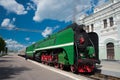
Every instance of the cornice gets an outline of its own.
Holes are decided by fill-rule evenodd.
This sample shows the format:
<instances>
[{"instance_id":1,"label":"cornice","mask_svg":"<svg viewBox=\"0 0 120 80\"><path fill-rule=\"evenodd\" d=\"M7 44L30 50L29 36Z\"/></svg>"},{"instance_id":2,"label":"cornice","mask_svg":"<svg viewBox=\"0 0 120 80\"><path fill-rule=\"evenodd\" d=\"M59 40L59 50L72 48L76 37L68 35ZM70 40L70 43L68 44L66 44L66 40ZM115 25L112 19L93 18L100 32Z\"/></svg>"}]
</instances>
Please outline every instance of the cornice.
<instances>
[{"instance_id":1,"label":"cornice","mask_svg":"<svg viewBox=\"0 0 120 80\"><path fill-rule=\"evenodd\" d=\"M79 21L84 21L84 23L91 22L101 19L106 18L104 17L109 16L113 14L120 13L120 1L116 3L115 3L110 6L105 8L105 9L102 10L92 14L92 15L86 17L82 20Z\"/></svg>"}]
</instances>

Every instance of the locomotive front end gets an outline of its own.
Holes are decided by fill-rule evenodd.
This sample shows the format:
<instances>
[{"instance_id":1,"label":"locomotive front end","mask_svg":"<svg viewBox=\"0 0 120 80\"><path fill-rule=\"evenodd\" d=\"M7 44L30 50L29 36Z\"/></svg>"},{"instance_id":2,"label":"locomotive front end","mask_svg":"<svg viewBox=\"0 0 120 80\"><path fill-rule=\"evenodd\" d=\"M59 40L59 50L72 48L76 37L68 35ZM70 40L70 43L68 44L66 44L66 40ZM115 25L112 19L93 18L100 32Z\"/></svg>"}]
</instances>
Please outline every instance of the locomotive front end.
<instances>
[{"instance_id":1,"label":"locomotive front end","mask_svg":"<svg viewBox=\"0 0 120 80\"><path fill-rule=\"evenodd\" d=\"M74 32L74 42L75 58L75 62L74 62L75 64L71 66L71 71L74 72L76 71L81 72L92 72L95 68L95 64L98 63L99 63L98 54L98 35L94 32L87 33L87 32L82 28L86 26L82 25L79 25L78 27L78 25L73 28Z\"/></svg>"}]
</instances>

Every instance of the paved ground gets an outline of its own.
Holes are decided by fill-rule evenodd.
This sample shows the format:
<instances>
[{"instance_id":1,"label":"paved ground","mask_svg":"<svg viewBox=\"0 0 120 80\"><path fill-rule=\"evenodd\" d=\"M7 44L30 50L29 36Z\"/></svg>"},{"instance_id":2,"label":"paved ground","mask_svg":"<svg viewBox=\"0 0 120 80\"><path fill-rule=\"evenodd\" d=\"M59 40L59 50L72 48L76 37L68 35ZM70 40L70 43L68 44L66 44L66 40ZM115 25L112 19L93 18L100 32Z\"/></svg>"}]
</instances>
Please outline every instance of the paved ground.
<instances>
[{"instance_id":1,"label":"paved ground","mask_svg":"<svg viewBox=\"0 0 120 80\"><path fill-rule=\"evenodd\" d=\"M120 78L120 62L118 61L101 61L101 63L102 67L100 69L103 71L101 73L113 76L118 77Z\"/></svg>"},{"instance_id":2,"label":"paved ground","mask_svg":"<svg viewBox=\"0 0 120 80\"><path fill-rule=\"evenodd\" d=\"M89 80L87 79L82 77L82 79L80 75L76 75L72 73L64 71L47 66L46 67L42 64L29 60L28 61L24 60L24 58L14 55L6 55L8 56L0 57L0 80Z\"/></svg>"}]
</instances>

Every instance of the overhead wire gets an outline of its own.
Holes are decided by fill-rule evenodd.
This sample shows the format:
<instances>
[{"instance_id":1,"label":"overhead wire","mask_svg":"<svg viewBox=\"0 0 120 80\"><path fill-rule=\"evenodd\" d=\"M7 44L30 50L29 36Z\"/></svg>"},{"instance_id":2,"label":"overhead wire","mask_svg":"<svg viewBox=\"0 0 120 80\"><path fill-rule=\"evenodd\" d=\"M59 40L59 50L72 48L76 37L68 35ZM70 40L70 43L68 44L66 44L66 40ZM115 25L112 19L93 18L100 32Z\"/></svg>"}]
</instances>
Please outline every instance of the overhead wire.
<instances>
[{"instance_id":1,"label":"overhead wire","mask_svg":"<svg viewBox=\"0 0 120 80\"><path fill-rule=\"evenodd\" d=\"M8 27L0 27L0 29L11 30L19 31L32 32L41 33L43 31L39 30L34 30L22 28L19 28L17 27L9 29Z\"/></svg>"}]
</instances>

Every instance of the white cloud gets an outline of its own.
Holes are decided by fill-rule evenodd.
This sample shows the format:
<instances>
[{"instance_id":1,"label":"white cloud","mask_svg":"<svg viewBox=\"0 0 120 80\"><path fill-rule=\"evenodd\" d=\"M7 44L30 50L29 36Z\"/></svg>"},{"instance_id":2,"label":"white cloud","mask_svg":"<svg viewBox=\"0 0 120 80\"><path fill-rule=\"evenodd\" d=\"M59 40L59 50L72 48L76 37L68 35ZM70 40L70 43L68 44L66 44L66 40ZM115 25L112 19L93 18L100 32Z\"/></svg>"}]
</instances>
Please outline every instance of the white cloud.
<instances>
[{"instance_id":1,"label":"white cloud","mask_svg":"<svg viewBox=\"0 0 120 80\"><path fill-rule=\"evenodd\" d=\"M29 44L34 44L36 42L29 42Z\"/></svg>"},{"instance_id":2,"label":"white cloud","mask_svg":"<svg viewBox=\"0 0 120 80\"><path fill-rule=\"evenodd\" d=\"M36 8L35 4L29 3L27 3L27 8L25 9L29 10L33 9L31 10L36 10Z\"/></svg>"},{"instance_id":3,"label":"white cloud","mask_svg":"<svg viewBox=\"0 0 120 80\"><path fill-rule=\"evenodd\" d=\"M98 5L100 5L104 4L106 0L99 0Z\"/></svg>"},{"instance_id":4,"label":"white cloud","mask_svg":"<svg viewBox=\"0 0 120 80\"><path fill-rule=\"evenodd\" d=\"M61 26L56 25L58 26L53 27L53 30L55 30L59 28Z\"/></svg>"},{"instance_id":5,"label":"white cloud","mask_svg":"<svg viewBox=\"0 0 120 80\"><path fill-rule=\"evenodd\" d=\"M9 18L5 18L1 24L1 26L6 28L10 30L16 27L15 26L13 23L14 23L16 19L14 17L11 21Z\"/></svg>"},{"instance_id":6,"label":"white cloud","mask_svg":"<svg viewBox=\"0 0 120 80\"><path fill-rule=\"evenodd\" d=\"M1 25L1 26L5 27L3 26L8 26L10 22L10 19L6 18L7 19L4 19Z\"/></svg>"},{"instance_id":7,"label":"white cloud","mask_svg":"<svg viewBox=\"0 0 120 80\"><path fill-rule=\"evenodd\" d=\"M28 41L31 39L28 37L26 37L25 40Z\"/></svg>"},{"instance_id":8,"label":"white cloud","mask_svg":"<svg viewBox=\"0 0 120 80\"><path fill-rule=\"evenodd\" d=\"M42 32L42 36L45 37L46 37L51 34L52 34L53 31L51 27L46 27L46 29Z\"/></svg>"},{"instance_id":9,"label":"white cloud","mask_svg":"<svg viewBox=\"0 0 120 80\"><path fill-rule=\"evenodd\" d=\"M54 26L56 27L51 28L53 27L46 27L44 31L42 32L42 36L45 37L46 37L51 34L52 34L53 31L59 28L59 26Z\"/></svg>"},{"instance_id":10,"label":"white cloud","mask_svg":"<svg viewBox=\"0 0 120 80\"><path fill-rule=\"evenodd\" d=\"M37 9L33 18L33 20L38 21L42 21L44 19L51 19L63 21L62 20L68 21L73 19L73 15L77 13L82 10L82 9L87 7L90 6L90 0L75 0L77 1L73 0L68 0L70 1L66 0L62 1L64 0L49 0L49 3L48 0L31 0L37 5ZM76 12L74 12L75 10L73 9L76 9Z\"/></svg>"},{"instance_id":11,"label":"white cloud","mask_svg":"<svg viewBox=\"0 0 120 80\"><path fill-rule=\"evenodd\" d=\"M9 39L5 40L5 41L9 50L19 50L24 48L27 47L23 45L16 41L11 39Z\"/></svg>"},{"instance_id":12,"label":"white cloud","mask_svg":"<svg viewBox=\"0 0 120 80\"><path fill-rule=\"evenodd\" d=\"M35 42L32 42L33 45Z\"/></svg>"},{"instance_id":13,"label":"white cloud","mask_svg":"<svg viewBox=\"0 0 120 80\"><path fill-rule=\"evenodd\" d=\"M49 0L49 3L48 0L30 0L34 2L35 5L36 3L37 9L33 18L34 21L38 21L38 22L43 20L46 19L50 19L62 21L64 20L65 21L69 21L74 19L75 15L82 13L81 15L82 15L84 11L84 14L86 14L85 11L91 8L92 5L90 4L94 4L90 2L94 0ZM99 4L103 4L106 0L98 0L100 1Z\"/></svg>"},{"instance_id":14,"label":"white cloud","mask_svg":"<svg viewBox=\"0 0 120 80\"><path fill-rule=\"evenodd\" d=\"M9 12L13 12L19 15L24 14L28 13L27 12L22 4L17 3L15 0L0 0L0 6L2 6Z\"/></svg>"}]
</instances>

